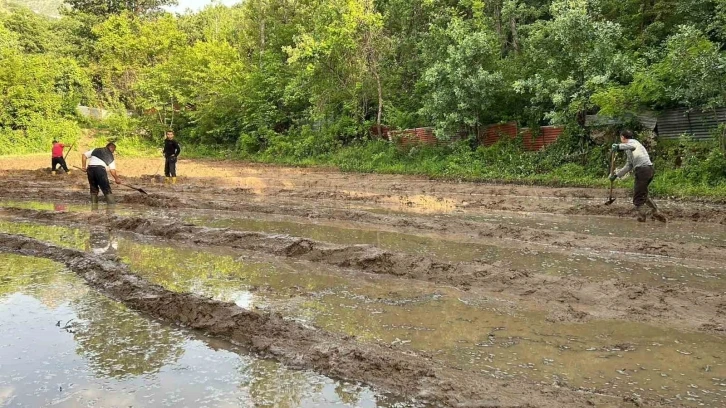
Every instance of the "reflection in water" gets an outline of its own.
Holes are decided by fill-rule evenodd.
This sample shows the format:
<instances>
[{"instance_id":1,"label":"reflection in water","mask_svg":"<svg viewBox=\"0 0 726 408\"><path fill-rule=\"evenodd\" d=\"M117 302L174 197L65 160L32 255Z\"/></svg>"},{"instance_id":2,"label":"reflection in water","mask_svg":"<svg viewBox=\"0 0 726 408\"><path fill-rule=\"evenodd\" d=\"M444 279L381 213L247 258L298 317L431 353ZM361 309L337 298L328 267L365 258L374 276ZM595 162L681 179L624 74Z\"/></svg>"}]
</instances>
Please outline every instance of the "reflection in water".
<instances>
[{"instance_id":1,"label":"reflection in water","mask_svg":"<svg viewBox=\"0 0 726 408\"><path fill-rule=\"evenodd\" d=\"M75 311L78 322L71 325L70 331L76 343L76 352L87 359L89 367L100 377L121 378L158 372L161 368L176 361L183 353L184 336L181 332L173 330L156 322L138 317L121 304L104 297L96 296L86 296L71 303L70 307Z\"/></svg>"},{"instance_id":2,"label":"reflection in water","mask_svg":"<svg viewBox=\"0 0 726 408\"><path fill-rule=\"evenodd\" d=\"M90 227L88 244L86 248L86 252L92 252L97 255L115 255L118 249L118 240L112 230L102 227Z\"/></svg>"},{"instance_id":3,"label":"reflection in water","mask_svg":"<svg viewBox=\"0 0 726 408\"><path fill-rule=\"evenodd\" d=\"M561 276L583 276L599 280L618 278L637 283L660 284L664 281L686 283L692 287L712 290L722 288L726 291L726 267L698 267L693 260L689 260L689 265L682 265L678 259L655 259L645 256L641 257L630 255L622 259L610 253L600 257L585 249L577 251L559 252L517 248L513 243L502 245L492 245L443 239L439 236L426 236L367 229L344 223L327 225L241 218L222 218L207 216L188 217L186 221L201 225L252 231L280 233L340 244L370 244L388 250L425 256L453 262L468 261L480 261L514 269Z\"/></svg>"},{"instance_id":4,"label":"reflection in water","mask_svg":"<svg viewBox=\"0 0 726 408\"><path fill-rule=\"evenodd\" d=\"M289 370L274 362L260 360L229 344L212 339L199 338L190 333L145 318L86 287L76 276L51 261L12 255L0 254L0 268L3 272L0 284L0 406L50 406L67 407L94 406L175 407L179 406L212 407L258 406L263 407L410 406L373 393L369 389L335 381L306 371Z\"/></svg>"},{"instance_id":5,"label":"reflection in water","mask_svg":"<svg viewBox=\"0 0 726 408\"><path fill-rule=\"evenodd\" d=\"M555 323L540 314L519 312L510 304L491 298L475 289L466 292L425 283L356 274L347 275L320 265L256 258L252 255L232 256L229 251L207 249L203 252L185 248L144 244L121 239L118 253L135 271L152 281L179 291L192 291L224 300L234 300L240 291L250 291L256 307L268 308L289 317L311 323L326 330L353 335L363 341L390 343L417 350L427 351L461 369L487 373L496 378L524 377L533 380L599 390L618 395L639 395L689 405L689 400L678 399L694 387L704 392L693 398L693 405L720 406L726 402L726 388L713 379L726 378L725 344L719 336L680 332L632 322L596 321L581 324ZM184 260L180 262L167 262L163 260Z\"/></svg>"},{"instance_id":6,"label":"reflection in water","mask_svg":"<svg viewBox=\"0 0 726 408\"><path fill-rule=\"evenodd\" d=\"M118 240L118 254L137 273L172 290L194 292L237 303L243 306L269 309L331 331L355 335L361 340L397 344L406 348L426 351L460 369L487 373L495 378L522 377L532 380L598 390L622 396L643 396L678 405L719 406L726 404L726 346L721 337L697 333L688 333L631 322L596 321L580 324L549 322L544 315L519 311L511 304L500 301L474 289L466 292L426 283L353 273L317 264L287 261L236 251L206 248L202 251L178 245L140 243L122 236ZM259 405L286 404L287 397L276 400L267 391L257 391ZM319 395L335 395L334 401L343 401L333 385L314 388ZM53 228L37 226L32 230L25 226L25 231L47 236ZM254 381L248 380L239 386L251 392ZM545 261L549 255L537 254Z\"/></svg>"}]
</instances>

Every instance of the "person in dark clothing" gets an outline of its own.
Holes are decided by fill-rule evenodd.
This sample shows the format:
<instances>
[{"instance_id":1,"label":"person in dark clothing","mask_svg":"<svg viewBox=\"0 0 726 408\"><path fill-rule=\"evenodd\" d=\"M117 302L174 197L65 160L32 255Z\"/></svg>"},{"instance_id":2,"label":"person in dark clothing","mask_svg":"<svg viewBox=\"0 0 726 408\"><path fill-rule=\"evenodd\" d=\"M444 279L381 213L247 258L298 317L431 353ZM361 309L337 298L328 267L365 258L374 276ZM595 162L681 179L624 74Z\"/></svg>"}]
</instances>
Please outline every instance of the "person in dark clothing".
<instances>
[{"instance_id":1,"label":"person in dark clothing","mask_svg":"<svg viewBox=\"0 0 726 408\"><path fill-rule=\"evenodd\" d=\"M169 183L176 184L176 164L178 156L181 151L179 143L175 140L173 131L169 130L166 133L166 138L164 142L164 148L163 152L165 159L165 183Z\"/></svg>"},{"instance_id":2,"label":"person in dark clothing","mask_svg":"<svg viewBox=\"0 0 726 408\"><path fill-rule=\"evenodd\" d=\"M87 174L90 188L91 200L94 206L98 206L98 198L99 190L103 192L107 204L115 204L115 200L113 196L107 173L107 168L113 177L116 184L122 184L116 170L114 155L116 148L115 143L109 143L103 148L97 148L87 152L82 155L82 168Z\"/></svg>"},{"instance_id":3,"label":"person in dark clothing","mask_svg":"<svg viewBox=\"0 0 726 408\"><path fill-rule=\"evenodd\" d=\"M68 168L65 160L63 154L63 150L66 146L64 144L60 143L56 140L53 140L52 151L52 174L55 175L57 166L59 166L66 172L64 173L70 174L70 170Z\"/></svg>"}]
</instances>

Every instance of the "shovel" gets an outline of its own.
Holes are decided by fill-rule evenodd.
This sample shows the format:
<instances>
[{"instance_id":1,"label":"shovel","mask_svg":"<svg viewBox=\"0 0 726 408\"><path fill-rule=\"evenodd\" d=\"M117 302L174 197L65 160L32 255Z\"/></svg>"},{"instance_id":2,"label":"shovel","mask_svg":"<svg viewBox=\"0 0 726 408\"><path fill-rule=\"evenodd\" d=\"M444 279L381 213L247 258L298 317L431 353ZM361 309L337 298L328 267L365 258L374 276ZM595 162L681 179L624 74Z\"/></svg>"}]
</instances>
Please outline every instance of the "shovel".
<instances>
[{"instance_id":1,"label":"shovel","mask_svg":"<svg viewBox=\"0 0 726 408\"><path fill-rule=\"evenodd\" d=\"M148 193L144 190L140 188L134 187L130 185L122 183L118 183L118 184L137 191L145 195L148 195ZM72 166L82 171L84 171L84 170L76 166Z\"/></svg>"},{"instance_id":2,"label":"shovel","mask_svg":"<svg viewBox=\"0 0 726 408\"><path fill-rule=\"evenodd\" d=\"M67 160L67 156L68 157L70 153L73 149L75 145L75 143L71 145L66 154L64 158L64 160Z\"/></svg>"},{"instance_id":3,"label":"shovel","mask_svg":"<svg viewBox=\"0 0 726 408\"><path fill-rule=\"evenodd\" d=\"M140 188L134 187L130 185L121 183L119 183L119 184L128 188L130 188L139 192L145 195L148 195L148 193L144 190Z\"/></svg>"},{"instance_id":4,"label":"shovel","mask_svg":"<svg viewBox=\"0 0 726 408\"><path fill-rule=\"evenodd\" d=\"M610 205L614 203L616 199L613 197L614 181L611 181L608 200L605 204L606 206ZM609 175L612 175L614 171L615 161L616 157L616 153L612 151L611 156L610 172Z\"/></svg>"}]
</instances>

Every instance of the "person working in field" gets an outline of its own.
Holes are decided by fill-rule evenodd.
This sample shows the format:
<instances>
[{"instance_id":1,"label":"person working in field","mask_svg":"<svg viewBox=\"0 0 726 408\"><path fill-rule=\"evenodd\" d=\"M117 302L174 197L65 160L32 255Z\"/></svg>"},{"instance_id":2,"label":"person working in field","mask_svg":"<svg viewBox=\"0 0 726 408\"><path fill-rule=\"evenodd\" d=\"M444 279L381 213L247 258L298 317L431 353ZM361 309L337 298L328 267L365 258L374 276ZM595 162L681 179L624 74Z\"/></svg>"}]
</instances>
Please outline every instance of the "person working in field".
<instances>
[{"instance_id":1,"label":"person working in field","mask_svg":"<svg viewBox=\"0 0 726 408\"><path fill-rule=\"evenodd\" d=\"M654 169L648 153L645 148L641 143L634 139L633 134L630 130L624 130L620 132L621 143L612 145L612 152L624 151L627 157L627 162L624 167L615 171L610 177L611 182L621 178L632 171L635 178L633 201L637 211L638 217L638 221L645 222L648 215L648 211L646 205L652 209L652 216L657 220L663 222L667 222L667 218L660 213L656 204L649 196L649 186L654 176Z\"/></svg>"},{"instance_id":2,"label":"person working in field","mask_svg":"<svg viewBox=\"0 0 726 408\"><path fill-rule=\"evenodd\" d=\"M179 143L174 138L174 133L171 129L166 132L166 138L164 142L164 147L163 152L165 159L165 182L175 184L176 182L176 165L178 156L181 151Z\"/></svg>"},{"instance_id":3,"label":"person working in field","mask_svg":"<svg viewBox=\"0 0 726 408\"><path fill-rule=\"evenodd\" d=\"M93 149L88 151L82 155L82 169L87 172L90 189L91 199L93 205L98 205L98 198L99 190L102 191L106 199L107 204L115 204L115 200L113 196L107 173L108 168L117 185L122 183L116 171L114 153L116 149L116 145L110 141L105 147Z\"/></svg>"},{"instance_id":4,"label":"person working in field","mask_svg":"<svg viewBox=\"0 0 726 408\"><path fill-rule=\"evenodd\" d=\"M64 158L64 152L65 145L61 143L60 144L57 140L53 140L52 149L52 174L55 175L57 166L60 166L66 173L70 174L70 171L67 166L66 162Z\"/></svg>"}]
</instances>

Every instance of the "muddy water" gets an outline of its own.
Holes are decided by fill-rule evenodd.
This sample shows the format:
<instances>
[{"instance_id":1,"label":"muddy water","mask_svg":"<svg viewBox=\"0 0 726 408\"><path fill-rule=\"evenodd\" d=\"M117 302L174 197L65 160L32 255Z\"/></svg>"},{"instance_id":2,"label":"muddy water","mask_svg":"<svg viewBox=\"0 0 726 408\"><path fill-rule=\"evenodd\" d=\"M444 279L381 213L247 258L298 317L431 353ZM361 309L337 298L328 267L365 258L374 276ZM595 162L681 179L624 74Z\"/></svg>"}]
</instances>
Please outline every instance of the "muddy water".
<instances>
[{"instance_id":1,"label":"muddy water","mask_svg":"<svg viewBox=\"0 0 726 408\"><path fill-rule=\"evenodd\" d=\"M583 250L563 252L544 247L536 248L517 248L513 242L504 242L500 245L492 245L443 239L432 234L416 235L377 230L367 229L344 223L306 224L287 221L243 218L233 218L228 214L190 216L184 219L195 224L216 227L232 228L247 231L274 232L309 238L321 241L343 244L369 244L393 251L405 252L454 262L461 261L481 261L515 269L555 275L585 276L600 280L614 278L619 278L638 283L670 283L679 282L691 287L722 290L726 290L726 267L705 261L699 268L690 262L687 266L683 260L632 255L604 254L595 254Z\"/></svg>"},{"instance_id":2,"label":"muddy water","mask_svg":"<svg viewBox=\"0 0 726 408\"><path fill-rule=\"evenodd\" d=\"M328 330L357 336L360 340L391 343L430 353L462 369L482 371L500 379L515 376L543 382L599 390L611 394L657 398L689 405L722 406L726 401L726 345L720 337L679 332L641 324L599 321L582 324L556 323L541 315L519 312L512 305L475 293L464 293L450 288L374 276L347 275L303 264L228 254L223 251L207 250L201 252L186 248L141 243L119 238L118 253L136 272L157 283L182 291L193 291L221 299L236 301L239 305L279 311L284 315Z\"/></svg>"},{"instance_id":3,"label":"muddy water","mask_svg":"<svg viewBox=\"0 0 726 408\"><path fill-rule=\"evenodd\" d=\"M575 388L593 389L610 394L660 400L675 404L698 406L723 406L726 402L726 345L720 337L672 330L634 323L596 321L580 324L559 323L556 317L522 312L513 305L474 291L462 292L447 287L343 271L300 262L291 262L242 252L206 248L202 250L154 242L141 242L131 237L91 229L84 247L95 252L118 255L138 273L173 290L194 292L237 303L241 306L277 311L288 317L332 331L354 335L363 341L391 343L426 352L464 370L477 370L498 378L519 377L548 384L554 383ZM4 223L0 229L46 239L59 235L85 237L81 231L67 228ZM275 230L266 224L259 227L271 232ZM80 245L68 240L67 245Z\"/></svg>"},{"instance_id":4,"label":"muddy water","mask_svg":"<svg viewBox=\"0 0 726 408\"><path fill-rule=\"evenodd\" d=\"M367 388L326 378L309 372L289 370L276 363L255 358L229 344L197 337L190 333L148 320L119 304L87 288L76 276L50 261L11 255L0 255L0 365L0 406L47 406L70 407L85 406L214 407L261 406L273 407L408 406L389 398L375 394Z\"/></svg>"},{"instance_id":5,"label":"muddy water","mask_svg":"<svg viewBox=\"0 0 726 408\"><path fill-rule=\"evenodd\" d=\"M150 280L175 290L200 293L220 299L235 301L239 306L277 311L288 317L332 331L355 335L362 341L393 343L410 349L424 351L461 369L481 371L497 378L519 377L547 384L555 383L575 388L593 389L610 394L663 400L670 403L697 406L723 406L726 402L726 345L720 337L682 332L635 323L597 321L581 324L560 323L546 316L518 311L515 306L476 292L462 292L446 287L342 271L304 263L288 262L239 252L205 248L201 250L152 242L140 242L127 236L92 232L89 246L97 252L120 256L136 272ZM46 227L35 226L35 231L26 226L26 233L41 235Z\"/></svg>"}]
</instances>

